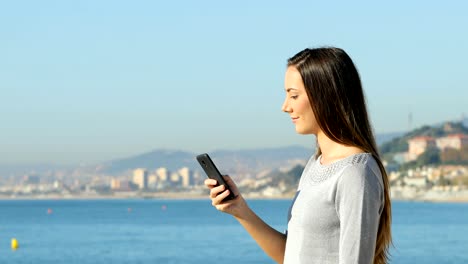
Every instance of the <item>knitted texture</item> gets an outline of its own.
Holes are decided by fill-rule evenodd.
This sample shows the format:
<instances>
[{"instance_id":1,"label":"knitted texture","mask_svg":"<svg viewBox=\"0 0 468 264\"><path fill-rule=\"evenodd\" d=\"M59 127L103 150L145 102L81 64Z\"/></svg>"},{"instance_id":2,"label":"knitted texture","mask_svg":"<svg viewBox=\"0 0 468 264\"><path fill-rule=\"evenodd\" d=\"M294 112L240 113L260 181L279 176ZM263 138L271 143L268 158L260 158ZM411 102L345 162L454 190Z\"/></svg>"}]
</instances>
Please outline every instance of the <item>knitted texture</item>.
<instances>
[{"instance_id":1,"label":"knitted texture","mask_svg":"<svg viewBox=\"0 0 468 264\"><path fill-rule=\"evenodd\" d=\"M311 158L303 171L296 196L291 206L289 215L286 247L284 263L372 263L374 255L379 220L384 204L383 185L381 173L377 164L370 153L362 153L349 156L343 159L327 165L322 165L319 159Z\"/></svg>"}]
</instances>

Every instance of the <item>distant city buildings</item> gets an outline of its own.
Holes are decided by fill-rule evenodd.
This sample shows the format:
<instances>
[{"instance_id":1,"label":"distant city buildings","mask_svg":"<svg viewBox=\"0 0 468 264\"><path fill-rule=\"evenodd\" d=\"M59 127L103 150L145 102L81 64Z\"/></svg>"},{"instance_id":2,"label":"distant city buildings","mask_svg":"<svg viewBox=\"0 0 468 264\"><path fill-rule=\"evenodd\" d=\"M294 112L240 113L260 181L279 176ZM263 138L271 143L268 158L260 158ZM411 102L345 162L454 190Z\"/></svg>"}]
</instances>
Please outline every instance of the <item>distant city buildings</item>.
<instances>
[{"instance_id":1,"label":"distant city buildings","mask_svg":"<svg viewBox=\"0 0 468 264\"><path fill-rule=\"evenodd\" d=\"M193 175L189 169L190 168L185 167L179 170L178 171L179 177L180 175L181 186L185 187L189 187L189 186L193 185Z\"/></svg>"},{"instance_id":2,"label":"distant city buildings","mask_svg":"<svg viewBox=\"0 0 468 264\"><path fill-rule=\"evenodd\" d=\"M164 167L156 169L156 175L158 180L162 182L164 182L168 181L169 175L169 171L165 168Z\"/></svg>"},{"instance_id":3,"label":"distant city buildings","mask_svg":"<svg viewBox=\"0 0 468 264\"><path fill-rule=\"evenodd\" d=\"M93 168L79 168L71 170L63 169L57 170L20 172L16 175L0 177L0 197L13 198L33 197L37 198L112 197L122 198L135 197L180 197L184 198L195 197L206 197L209 192L203 184L206 174L201 170L181 166L180 168L128 168L116 171ZM408 151L396 153L384 164L387 170L393 198L402 199L443 199L452 195L460 195L465 192L468 202L468 170L467 159L468 135L460 133L458 128L446 124L443 128L444 137L435 137L421 136L408 139ZM246 171L243 167L231 171L240 190L247 197L292 197L296 191L297 183L289 179L283 179L285 175L290 175L294 168L299 165L303 167L307 161L302 159L291 159L282 165L271 162L270 166ZM434 154L439 154L440 162L427 162ZM418 160L408 167L400 165L413 160ZM439 131L431 130L430 135L443 134ZM398 150L407 146L398 144ZM428 153L428 148L436 151Z\"/></svg>"},{"instance_id":4,"label":"distant city buildings","mask_svg":"<svg viewBox=\"0 0 468 264\"><path fill-rule=\"evenodd\" d=\"M132 189L132 184L131 182L127 180L121 180L112 178L111 181L110 186L111 190L116 191L131 191Z\"/></svg>"},{"instance_id":5,"label":"distant city buildings","mask_svg":"<svg viewBox=\"0 0 468 264\"><path fill-rule=\"evenodd\" d=\"M436 144L439 149L444 150L447 148L451 148L459 150L461 150L463 147L468 146L468 135L462 134L452 134L454 135L449 135L445 137L438 138L436 141Z\"/></svg>"},{"instance_id":6,"label":"distant city buildings","mask_svg":"<svg viewBox=\"0 0 468 264\"><path fill-rule=\"evenodd\" d=\"M406 162L415 160L423 153L430 148L436 148L442 151L451 148L451 149L460 150L463 148L468 146L468 135L464 134L452 134L442 137L436 138L425 136L419 136L408 140L408 151L409 152L405 153L403 161Z\"/></svg>"},{"instance_id":7,"label":"distant city buildings","mask_svg":"<svg viewBox=\"0 0 468 264\"><path fill-rule=\"evenodd\" d=\"M195 178L196 174L188 168L186 167L181 168L176 171L170 171L166 168L162 167L150 172L144 168L138 168L132 171L132 180L130 181L123 179L118 179L114 177L110 180L110 189L113 191L122 191L143 190L150 191L163 190L177 188L189 188L195 186Z\"/></svg>"},{"instance_id":8,"label":"distant city buildings","mask_svg":"<svg viewBox=\"0 0 468 264\"><path fill-rule=\"evenodd\" d=\"M22 183L25 184L39 184L40 180L39 176L37 175L25 175L23 178L23 179Z\"/></svg>"},{"instance_id":9,"label":"distant city buildings","mask_svg":"<svg viewBox=\"0 0 468 264\"><path fill-rule=\"evenodd\" d=\"M147 189L148 187L148 173L146 169L138 168L140 169L135 169L133 172L133 183L140 189Z\"/></svg>"},{"instance_id":10,"label":"distant city buildings","mask_svg":"<svg viewBox=\"0 0 468 264\"><path fill-rule=\"evenodd\" d=\"M435 139L433 137L423 136L418 136L408 140L408 145L409 149L408 152L410 159L415 159L420 155L426 151L429 147L435 147L436 145Z\"/></svg>"}]
</instances>

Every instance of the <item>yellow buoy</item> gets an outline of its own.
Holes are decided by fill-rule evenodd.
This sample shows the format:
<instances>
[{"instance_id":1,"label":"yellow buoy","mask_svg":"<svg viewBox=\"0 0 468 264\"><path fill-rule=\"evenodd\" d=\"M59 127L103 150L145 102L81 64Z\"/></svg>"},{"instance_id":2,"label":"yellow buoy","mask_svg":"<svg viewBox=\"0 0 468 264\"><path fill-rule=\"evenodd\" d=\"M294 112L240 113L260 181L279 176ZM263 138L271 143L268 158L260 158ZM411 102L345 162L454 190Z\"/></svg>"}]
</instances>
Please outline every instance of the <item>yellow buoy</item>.
<instances>
[{"instance_id":1,"label":"yellow buoy","mask_svg":"<svg viewBox=\"0 0 468 264\"><path fill-rule=\"evenodd\" d=\"M11 247L14 251L15 250L19 248L19 244L16 238L12 238L11 241Z\"/></svg>"}]
</instances>

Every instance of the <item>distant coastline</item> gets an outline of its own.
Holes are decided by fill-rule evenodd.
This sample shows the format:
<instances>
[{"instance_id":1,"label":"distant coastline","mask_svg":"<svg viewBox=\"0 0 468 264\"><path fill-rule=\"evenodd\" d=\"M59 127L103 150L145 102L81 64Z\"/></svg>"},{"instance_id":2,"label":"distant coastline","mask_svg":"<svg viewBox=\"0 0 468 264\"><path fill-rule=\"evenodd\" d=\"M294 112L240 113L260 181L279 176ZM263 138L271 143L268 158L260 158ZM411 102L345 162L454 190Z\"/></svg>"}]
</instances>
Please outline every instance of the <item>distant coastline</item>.
<instances>
[{"instance_id":1,"label":"distant coastline","mask_svg":"<svg viewBox=\"0 0 468 264\"><path fill-rule=\"evenodd\" d=\"M6 196L4 195L0 196L0 200L4 201L9 200L114 200L137 199L149 199L172 200L209 200L208 194L197 194L186 192L159 192L161 193L143 194L145 195L130 193L115 195L33 195L11 196ZM404 201L427 202L433 202L468 203L468 190L464 190L462 191L450 193L442 192L437 193L433 192L417 195L418 194L411 195L393 194L392 201ZM247 194L243 197L248 200L290 200L294 198L292 194L284 195L269 196L249 195Z\"/></svg>"}]
</instances>

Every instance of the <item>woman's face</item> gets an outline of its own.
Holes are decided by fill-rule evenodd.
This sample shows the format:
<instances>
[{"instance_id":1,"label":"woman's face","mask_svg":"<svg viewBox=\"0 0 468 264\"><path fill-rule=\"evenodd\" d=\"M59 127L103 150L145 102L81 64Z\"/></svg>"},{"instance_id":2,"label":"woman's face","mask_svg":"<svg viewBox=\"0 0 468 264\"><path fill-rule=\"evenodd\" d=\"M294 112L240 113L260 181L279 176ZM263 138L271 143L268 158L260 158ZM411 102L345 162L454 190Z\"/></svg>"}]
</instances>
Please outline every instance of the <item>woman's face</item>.
<instances>
[{"instance_id":1,"label":"woman's face","mask_svg":"<svg viewBox=\"0 0 468 264\"><path fill-rule=\"evenodd\" d=\"M294 66L289 66L286 71L285 78L285 85L286 97L282 107L282 110L290 115L293 123L295 124L296 132L300 134L313 134L317 135L319 128L308 97L300 72Z\"/></svg>"}]
</instances>

